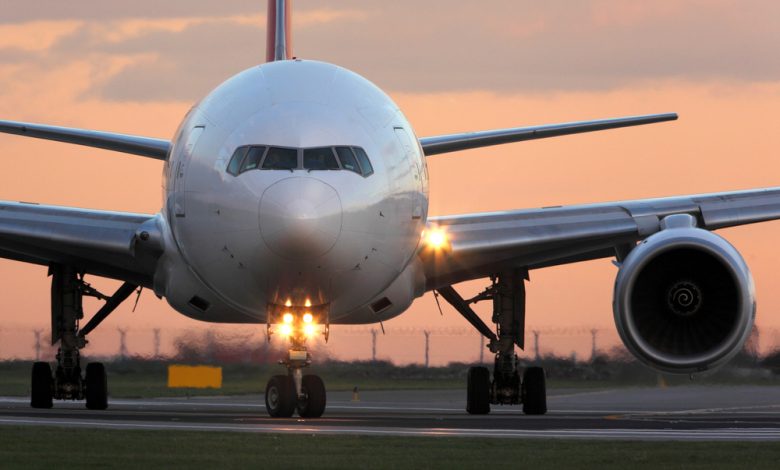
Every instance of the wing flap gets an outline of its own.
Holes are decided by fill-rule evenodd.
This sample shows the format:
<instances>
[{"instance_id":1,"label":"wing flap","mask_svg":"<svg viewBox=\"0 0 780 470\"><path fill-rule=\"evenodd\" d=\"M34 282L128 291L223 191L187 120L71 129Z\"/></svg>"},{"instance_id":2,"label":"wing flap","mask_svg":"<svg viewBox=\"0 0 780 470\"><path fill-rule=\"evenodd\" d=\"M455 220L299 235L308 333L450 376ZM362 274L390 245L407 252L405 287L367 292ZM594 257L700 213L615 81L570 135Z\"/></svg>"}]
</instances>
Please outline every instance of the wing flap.
<instances>
[{"instance_id":1,"label":"wing flap","mask_svg":"<svg viewBox=\"0 0 780 470\"><path fill-rule=\"evenodd\" d=\"M170 148L170 142L162 139L106 132L20 122L0 120L0 132L5 133L99 148L125 153L138 155L161 160L165 160Z\"/></svg>"}]
</instances>

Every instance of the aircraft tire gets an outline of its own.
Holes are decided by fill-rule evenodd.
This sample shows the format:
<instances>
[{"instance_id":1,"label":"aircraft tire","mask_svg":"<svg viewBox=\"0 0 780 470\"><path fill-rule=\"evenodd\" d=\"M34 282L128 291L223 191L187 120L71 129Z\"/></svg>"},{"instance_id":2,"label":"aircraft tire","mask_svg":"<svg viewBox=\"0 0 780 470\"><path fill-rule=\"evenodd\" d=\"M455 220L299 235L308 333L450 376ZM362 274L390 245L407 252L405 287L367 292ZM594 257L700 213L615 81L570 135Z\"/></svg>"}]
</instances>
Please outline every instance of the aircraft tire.
<instances>
[{"instance_id":1,"label":"aircraft tire","mask_svg":"<svg viewBox=\"0 0 780 470\"><path fill-rule=\"evenodd\" d=\"M317 418L321 417L325 410L326 404L326 391L324 383L320 377L316 375L304 375L302 378L302 390L306 398L298 401L297 406L297 410L300 417L307 418Z\"/></svg>"},{"instance_id":2,"label":"aircraft tire","mask_svg":"<svg viewBox=\"0 0 780 470\"><path fill-rule=\"evenodd\" d=\"M489 370L486 367L476 366L469 368L467 378L467 401L466 410L469 414L482 415L490 413L490 391L491 387Z\"/></svg>"},{"instance_id":3,"label":"aircraft tire","mask_svg":"<svg viewBox=\"0 0 780 470\"><path fill-rule=\"evenodd\" d=\"M50 365L46 362L35 362L32 369L31 386L31 407L45 409L52 408L53 404L53 378Z\"/></svg>"},{"instance_id":4,"label":"aircraft tire","mask_svg":"<svg viewBox=\"0 0 780 470\"><path fill-rule=\"evenodd\" d=\"M293 379L287 375L274 375L269 381L266 388L265 397L265 401L266 409L270 416L276 418L288 418L292 416L295 410L297 401L295 386Z\"/></svg>"},{"instance_id":5,"label":"aircraft tire","mask_svg":"<svg viewBox=\"0 0 780 470\"><path fill-rule=\"evenodd\" d=\"M542 367L527 367L524 372L521 388L521 395L524 415L544 415L547 411L545 374Z\"/></svg>"},{"instance_id":6,"label":"aircraft tire","mask_svg":"<svg viewBox=\"0 0 780 470\"><path fill-rule=\"evenodd\" d=\"M96 362L87 364L85 375L85 386L86 408L92 410L105 410L108 406L108 396L107 375L103 363Z\"/></svg>"}]
</instances>

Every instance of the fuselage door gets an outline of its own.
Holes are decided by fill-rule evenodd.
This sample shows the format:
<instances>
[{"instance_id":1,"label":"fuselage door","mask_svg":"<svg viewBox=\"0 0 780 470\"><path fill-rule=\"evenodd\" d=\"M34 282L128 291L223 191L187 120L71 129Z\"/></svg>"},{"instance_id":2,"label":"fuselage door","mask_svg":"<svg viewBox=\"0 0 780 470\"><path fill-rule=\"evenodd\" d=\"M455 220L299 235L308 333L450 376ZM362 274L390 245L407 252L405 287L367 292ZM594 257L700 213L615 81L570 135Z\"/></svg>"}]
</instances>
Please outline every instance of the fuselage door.
<instances>
[{"instance_id":1,"label":"fuselage door","mask_svg":"<svg viewBox=\"0 0 780 470\"><path fill-rule=\"evenodd\" d=\"M422 181L422 176L412 140L408 132L402 127L395 127L394 130L397 138L404 151L409 170L414 180L414 190L415 192L412 218L417 219L422 217L423 190Z\"/></svg>"},{"instance_id":2,"label":"fuselage door","mask_svg":"<svg viewBox=\"0 0 780 470\"><path fill-rule=\"evenodd\" d=\"M193 155L199 139L205 129L205 126L196 126L191 131L187 137L178 159L175 163L174 194L173 202L174 210L175 217L185 217L185 184L187 171L192 155Z\"/></svg>"}]
</instances>

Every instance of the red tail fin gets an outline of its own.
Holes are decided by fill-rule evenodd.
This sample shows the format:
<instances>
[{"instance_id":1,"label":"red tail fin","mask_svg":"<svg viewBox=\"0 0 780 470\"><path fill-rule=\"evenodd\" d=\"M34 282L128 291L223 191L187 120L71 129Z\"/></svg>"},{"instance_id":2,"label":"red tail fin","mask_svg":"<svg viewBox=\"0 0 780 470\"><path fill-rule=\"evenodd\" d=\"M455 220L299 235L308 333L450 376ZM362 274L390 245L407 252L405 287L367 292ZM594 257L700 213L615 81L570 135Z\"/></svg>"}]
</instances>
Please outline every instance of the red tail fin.
<instances>
[{"instance_id":1,"label":"red tail fin","mask_svg":"<svg viewBox=\"0 0 780 470\"><path fill-rule=\"evenodd\" d=\"M292 56L291 17L291 0L268 0L267 27L266 61L269 62L273 61L291 59Z\"/></svg>"}]
</instances>

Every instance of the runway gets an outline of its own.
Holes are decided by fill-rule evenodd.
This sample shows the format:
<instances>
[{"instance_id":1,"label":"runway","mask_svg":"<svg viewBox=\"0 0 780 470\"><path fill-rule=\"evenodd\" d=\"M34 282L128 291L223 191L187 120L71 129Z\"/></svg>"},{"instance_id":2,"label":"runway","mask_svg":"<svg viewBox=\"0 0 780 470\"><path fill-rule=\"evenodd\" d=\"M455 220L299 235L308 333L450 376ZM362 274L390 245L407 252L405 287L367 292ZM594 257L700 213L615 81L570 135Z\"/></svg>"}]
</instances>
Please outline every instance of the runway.
<instances>
[{"instance_id":1,"label":"runway","mask_svg":"<svg viewBox=\"0 0 780 470\"><path fill-rule=\"evenodd\" d=\"M29 399L20 397L0 397L0 425L37 425L115 429L147 429L283 433L526 438L559 438L633 440L668 440L699 441L703 440L780 441L780 386L683 386L666 388L620 388L604 390L550 390L548 398L549 414L542 416L525 416L519 407L492 406L491 414L484 416L468 416L464 411L465 392L461 390L427 391L386 391L360 392L358 401L352 401L352 392L333 392L329 394L326 414L320 419L271 419L266 414L261 396L139 399L112 399L107 411L89 411L79 402L56 402L52 410L36 410L29 408Z\"/></svg>"}]
</instances>

